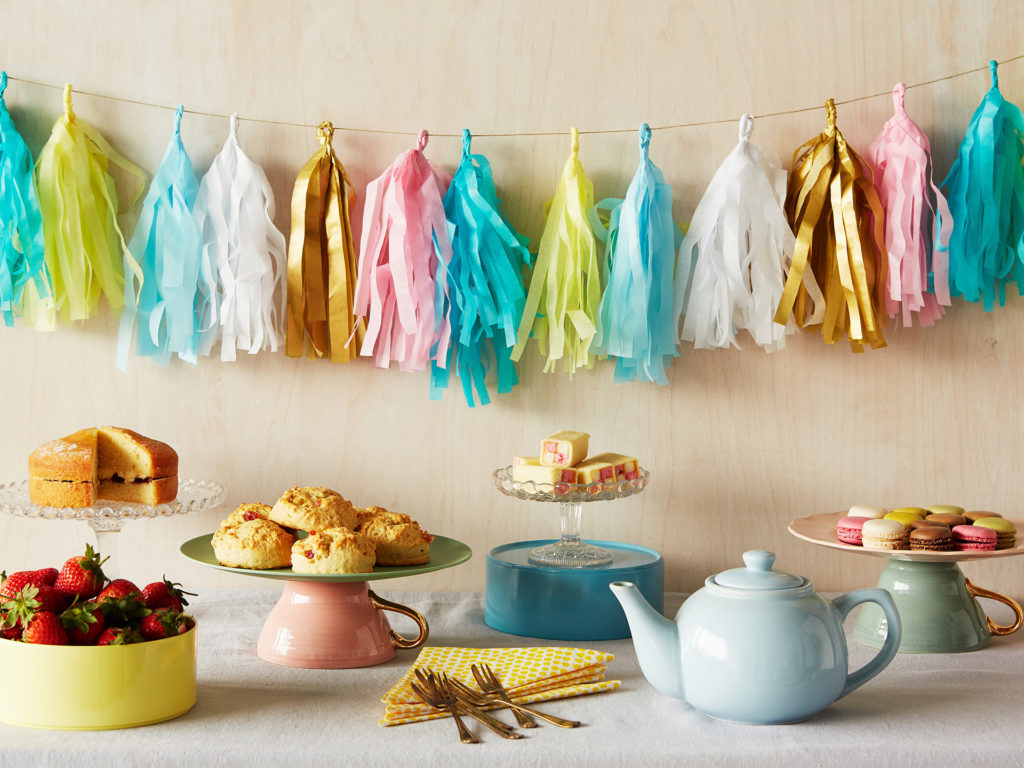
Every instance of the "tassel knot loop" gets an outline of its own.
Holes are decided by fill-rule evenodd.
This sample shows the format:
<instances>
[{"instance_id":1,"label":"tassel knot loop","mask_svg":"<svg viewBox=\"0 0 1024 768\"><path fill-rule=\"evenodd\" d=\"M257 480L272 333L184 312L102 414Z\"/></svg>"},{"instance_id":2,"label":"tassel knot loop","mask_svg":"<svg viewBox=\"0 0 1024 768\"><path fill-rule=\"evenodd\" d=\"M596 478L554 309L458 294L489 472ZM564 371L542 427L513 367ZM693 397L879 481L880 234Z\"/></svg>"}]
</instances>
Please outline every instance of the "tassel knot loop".
<instances>
[{"instance_id":1,"label":"tassel knot loop","mask_svg":"<svg viewBox=\"0 0 1024 768\"><path fill-rule=\"evenodd\" d=\"M8 83L8 76L6 71L0 71L0 98L2 98L7 87Z\"/></svg>"},{"instance_id":2,"label":"tassel knot loop","mask_svg":"<svg viewBox=\"0 0 1024 768\"><path fill-rule=\"evenodd\" d=\"M63 97L65 112L64 118L66 123L71 125L75 120L75 115L72 108L72 101L71 97L72 91L72 87L70 83L66 83L64 90L64 97Z\"/></svg>"},{"instance_id":3,"label":"tassel knot loop","mask_svg":"<svg viewBox=\"0 0 1024 768\"><path fill-rule=\"evenodd\" d=\"M471 154L471 143L472 137L470 131L467 129L463 129L462 134L462 155L464 158Z\"/></svg>"},{"instance_id":4,"label":"tassel knot loop","mask_svg":"<svg viewBox=\"0 0 1024 768\"><path fill-rule=\"evenodd\" d=\"M574 156L578 155L579 149L579 134L577 129L575 126L571 128L571 143L570 150L572 155Z\"/></svg>"},{"instance_id":5,"label":"tassel knot loop","mask_svg":"<svg viewBox=\"0 0 1024 768\"><path fill-rule=\"evenodd\" d=\"M639 144L641 151L645 156L648 152L649 146L652 134L650 127L647 123L643 123L639 128L638 134L639 136Z\"/></svg>"},{"instance_id":6,"label":"tassel knot loop","mask_svg":"<svg viewBox=\"0 0 1024 768\"><path fill-rule=\"evenodd\" d=\"M176 108L175 116L174 121L174 128L173 128L175 136L180 136L180 131L183 114L183 105L179 104Z\"/></svg>"},{"instance_id":7,"label":"tassel knot loop","mask_svg":"<svg viewBox=\"0 0 1024 768\"><path fill-rule=\"evenodd\" d=\"M321 145L330 145L333 138L334 128L332 122L325 120L320 123L317 128L317 136L318 140Z\"/></svg>"},{"instance_id":8,"label":"tassel knot loop","mask_svg":"<svg viewBox=\"0 0 1024 768\"><path fill-rule=\"evenodd\" d=\"M995 60L991 60L989 63L989 67L991 78L991 88L998 88L998 77L997 70L998 62Z\"/></svg>"},{"instance_id":9,"label":"tassel knot loop","mask_svg":"<svg viewBox=\"0 0 1024 768\"><path fill-rule=\"evenodd\" d=\"M754 127L754 116L748 113L741 116L738 129L738 137L740 142L748 142L752 134Z\"/></svg>"},{"instance_id":10,"label":"tassel knot loop","mask_svg":"<svg viewBox=\"0 0 1024 768\"><path fill-rule=\"evenodd\" d=\"M826 132L829 134L834 134L836 130L836 122L837 114L834 99L829 98L825 103L826 113Z\"/></svg>"},{"instance_id":11,"label":"tassel knot loop","mask_svg":"<svg viewBox=\"0 0 1024 768\"><path fill-rule=\"evenodd\" d=\"M903 82L899 82L894 87L892 92L893 104L895 113L901 116L905 114L904 98L906 87Z\"/></svg>"},{"instance_id":12,"label":"tassel knot loop","mask_svg":"<svg viewBox=\"0 0 1024 768\"><path fill-rule=\"evenodd\" d=\"M421 152L425 150L426 147L429 140L429 132L425 129L419 132L417 142L417 150Z\"/></svg>"},{"instance_id":13,"label":"tassel knot loop","mask_svg":"<svg viewBox=\"0 0 1024 768\"><path fill-rule=\"evenodd\" d=\"M238 118L237 113L233 113L229 119L229 137L232 139L237 140L237 132Z\"/></svg>"}]
</instances>

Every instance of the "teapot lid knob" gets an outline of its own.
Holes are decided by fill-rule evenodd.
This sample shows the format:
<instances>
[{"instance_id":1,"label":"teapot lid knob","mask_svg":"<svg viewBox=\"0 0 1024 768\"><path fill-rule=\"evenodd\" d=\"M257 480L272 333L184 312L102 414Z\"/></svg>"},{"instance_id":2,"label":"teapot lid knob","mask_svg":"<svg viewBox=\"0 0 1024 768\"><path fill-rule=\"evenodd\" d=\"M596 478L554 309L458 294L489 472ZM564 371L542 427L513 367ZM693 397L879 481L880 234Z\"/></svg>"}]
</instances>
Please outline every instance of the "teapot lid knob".
<instances>
[{"instance_id":1,"label":"teapot lid knob","mask_svg":"<svg viewBox=\"0 0 1024 768\"><path fill-rule=\"evenodd\" d=\"M771 571L775 560L775 554L765 550L750 550L743 553L742 558L748 569L759 571Z\"/></svg>"}]
</instances>

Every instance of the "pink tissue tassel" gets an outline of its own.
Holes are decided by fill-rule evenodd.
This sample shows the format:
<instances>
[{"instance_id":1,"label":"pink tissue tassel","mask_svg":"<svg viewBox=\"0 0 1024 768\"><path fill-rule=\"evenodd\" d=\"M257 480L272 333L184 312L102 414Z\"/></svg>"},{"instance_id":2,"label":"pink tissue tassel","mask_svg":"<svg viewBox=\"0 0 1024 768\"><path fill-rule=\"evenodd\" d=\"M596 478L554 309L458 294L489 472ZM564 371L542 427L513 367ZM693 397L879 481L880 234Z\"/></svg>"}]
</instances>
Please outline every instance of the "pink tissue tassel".
<instances>
[{"instance_id":1,"label":"pink tissue tassel","mask_svg":"<svg viewBox=\"0 0 1024 768\"><path fill-rule=\"evenodd\" d=\"M950 306L948 282L948 245L953 225L947 202L932 180L930 146L927 136L908 116L904 107L905 84L899 82L893 89L894 113L870 147L869 156L875 170L875 182L885 213L885 240L889 261L885 307L889 318L895 318L902 308L902 324L908 328L915 312L920 325L929 326L944 314L943 306ZM932 248L929 237L934 210L928 195L928 186L932 191L941 216L941 229ZM929 253L931 257L934 293L928 292Z\"/></svg>"},{"instance_id":2,"label":"pink tissue tassel","mask_svg":"<svg viewBox=\"0 0 1024 768\"><path fill-rule=\"evenodd\" d=\"M354 314L367 318L366 333L360 355L373 356L376 367L388 367L392 360L399 362L402 370L424 370L432 358L445 365L450 337L446 269L451 259L451 245L442 200L451 179L422 154L428 139L428 131L420 131L416 148L402 153L384 173L368 185L363 220L358 274L354 300Z\"/></svg>"}]
</instances>

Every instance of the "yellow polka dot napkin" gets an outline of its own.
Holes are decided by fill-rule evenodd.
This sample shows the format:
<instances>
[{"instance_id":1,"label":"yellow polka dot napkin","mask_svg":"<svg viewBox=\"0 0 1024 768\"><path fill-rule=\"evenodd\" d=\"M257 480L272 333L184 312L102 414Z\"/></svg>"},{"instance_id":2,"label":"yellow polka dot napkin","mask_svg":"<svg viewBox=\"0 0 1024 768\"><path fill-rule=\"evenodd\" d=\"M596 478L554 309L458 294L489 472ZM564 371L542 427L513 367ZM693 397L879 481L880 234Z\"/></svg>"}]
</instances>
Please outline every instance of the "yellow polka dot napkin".
<instances>
[{"instance_id":1,"label":"yellow polka dot napkin","mask_svg":"<svg viewBox=\"0 0 1024 768\"><path fill-rule=\"evenodd\" d=\"M415 679L415 670L429 668L437 673L443 672L477 690L481 690L472 675L471 665L483 663L489 665L516 703L526 704L617 689L621 681L604 679L606 664L613 659L613 655L589 649L553 647L480 649L447 647L424 647L412 666L382 699L386 706L385 715L379 725L388 726L446 717L448 713L435 710L422 702L411 689L410 682Z\"/></svg>"}]
</instances>

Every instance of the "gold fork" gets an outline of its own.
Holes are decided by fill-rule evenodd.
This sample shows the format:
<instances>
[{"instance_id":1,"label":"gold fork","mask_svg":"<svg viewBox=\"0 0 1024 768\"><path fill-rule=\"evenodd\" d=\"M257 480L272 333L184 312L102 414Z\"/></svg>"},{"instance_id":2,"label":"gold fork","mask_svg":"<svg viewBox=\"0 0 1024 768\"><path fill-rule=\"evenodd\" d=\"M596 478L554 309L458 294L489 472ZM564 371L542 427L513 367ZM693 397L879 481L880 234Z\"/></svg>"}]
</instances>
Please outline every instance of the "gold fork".
<instances>
[{"instance_id":1,"label":"gold fork","mask_svg":"<svg viewBox=\"0 0 1024 768\"><path fill-rule=\"evenodd\" d=\"M484 693L498 696L506 705L513 703L507 692L491 669L485 664L471 664L471 673ZM519 725L524 728L534 728L539 726L531 716L517 708L510 707Z\"/></svg>"},{"instance_id":2,"label":"gold fork","mask_svg":"<svg viewBox=\"0 0 1024 768\"><path fill-rule=\"evenodd\" d=\"M476 706L484 706L497 705L519 710L535 716L557 726L567 728L574 728L583 725L580 721L570 720L547 714L530 707L510 701L505 701L493 694L480 692L469 688L459 681L451 680L452 684L458 692L463 702L467 702Z\"/></svg>"},{"instance_id":3,"label":"gold fork","mask_svg":"<svg viewBox=\"0 0 1024 768\"><path fill-rule=\"evenodd\" d=\"M438 675L428 668L423 670L416 669L415 674L422 686L435 700L443 702L443 706L438 708L447 709L453 713L459 709L505 739L515 739L524 738L523 734L518 733L510 726L479 710L472 702L468 702L457 697L454 688L454 681L445 674Z\"/></svg>"},{"instance_id":4,"label":"gold fork","mask_svg":"<svg viewBox=\"0 0 1024 768\"><path fill-rule=\"evenodd\" d=\"M415 694L428 705L438 710L448 710L451 714L456 723L461 743L479 743L479 740L475 737L462 720L456 707L449 707L445 701L439 697L435 697L434 693L428 691L420 686L415 682L410 681L410 685Z\"/></svg>"}]
</instances>

